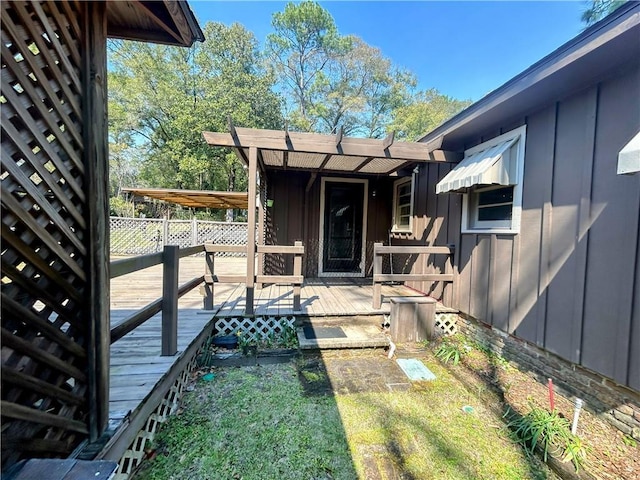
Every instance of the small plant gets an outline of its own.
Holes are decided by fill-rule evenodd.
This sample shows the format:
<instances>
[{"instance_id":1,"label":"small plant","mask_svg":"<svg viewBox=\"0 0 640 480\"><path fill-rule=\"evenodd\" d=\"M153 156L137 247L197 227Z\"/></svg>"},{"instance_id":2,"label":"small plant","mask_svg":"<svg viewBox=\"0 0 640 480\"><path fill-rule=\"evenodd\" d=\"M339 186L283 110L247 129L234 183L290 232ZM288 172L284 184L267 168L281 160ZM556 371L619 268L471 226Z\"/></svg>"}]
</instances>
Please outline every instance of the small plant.
<instances>
[{"instance_id":1,"label":"small plant","mask_svg":"<svg viewBox=\"0 0 640 480\"><path fill-rule=\"evenodd\" d=\"M636 440L628 435L624 435L622 439L624 444L629 447L633 447L634 449L638 445Z\"/></svg>"},{"instance_id":2,"label":"small plant","mask_svg":"<svg viewBox=\"0 0 640 480\"><path fill-rule=\"evenodd\" d=\"M458 364L463 354L463 350L461 349L459 344L450 341L444 340L437 348L434 353L436 357L444 363L448 363L451 361L454 366Z\"/></svg>"},{"instance_id":3,"label":"small plant","mask_svg":"<svg viewBox=\"0 0 640 480\"><path fill-rule=\"evenodd\" d=\"M257 349L257 344L242 331L237 331L236 335L238 338L238 345L243 355L248 355L251 353L255 353Z\"/></svg>"},{"instance_id":4,"label":"small plant","mask_svg":"<svg viewBox=\"0 0 640 480\"><path fill-rule=\"evenodd\" d=\"M280 347L285 349L296 348L298 345L298 339L297 332L295 328L285 323L282 328L279 336L278 343Z\"/></svg>"},{"instance_id":5,"label":"small plant","mask_svg":"<svg viewBox=\"0 0 640 480\"><path fill-rule=\"evenodd\" d=\"M540 407L532 406L530 412L523 416L518 415L509 422L508 426L515 434L519 442L532 454L537 446L543 450L543 458L546 463L550 451L561 451L563 461L572 462L577 472L586 457L586 449L579 437L570 433L570 423L555 410L550 412ZM510 409L505 415L509 415Z\"/></svg>"}]
</instances>

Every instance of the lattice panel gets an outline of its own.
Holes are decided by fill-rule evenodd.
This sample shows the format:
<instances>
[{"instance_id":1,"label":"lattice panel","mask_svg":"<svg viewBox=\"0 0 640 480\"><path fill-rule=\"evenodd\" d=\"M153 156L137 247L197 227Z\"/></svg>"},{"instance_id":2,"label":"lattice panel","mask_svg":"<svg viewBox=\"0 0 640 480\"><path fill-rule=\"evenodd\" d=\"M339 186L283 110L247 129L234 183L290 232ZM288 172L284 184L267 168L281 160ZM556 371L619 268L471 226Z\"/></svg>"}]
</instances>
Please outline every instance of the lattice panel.
<instances>
[{"instance_id":1,"label":"lattice panel","mask_svg":"<svg viewBox=\"0 0 640 480\"><path fill-rule=\"evenodd\" d=\"M215 244L228 245L247 245L247 240L248 228L247 223L233 222L226 223L222 222L197 221L197 244L206 243L210 242ZM218 256L246 256L246 253L225 253L215 254Z\"/></svg>"},{"instance_id":2,"label":"lattice panel","mask_svg":"<svg viewBox=\"0 0 640 480\"><path fill-rule=\"evenodd\" d=\"M231 223L221 222L173 220L115 217L110 217L110 251L112 255L135 255L151 253L162 251L164 245L178 245L182 248L209 242L227 245L246 245L248 228L246 223L235 222ZM219 253L218 256L246 256L246 253Z\"/></svg>"},{"instance_id":3,"label":"lattice panel","mask_svg":"<svg viewBox=\"0 0 640 480\"><path fill-rule=\"evenodd\" d=\"M253 318L245 317L227 317L217 318L214 325L214 329L217 334L224 335L234 334L241 332L245 335L248 340L254 341L267 340L271 334L280 334L288 327L293 328L296 319L295 316L271 316L267 317L257 317Z\"/></svg>"},{"instance_id":4,"label":"lattice panel","mask_svg":"<svg viewBox=\"0 0 640 480\"><path fill-rule=\"evenodd\" d=\"M435 318L435 328L440 330L444 336L452 335L458 333L458 327L457 325L458 315L454 313L436 313Z\"/></svg>"},{"instance_id":5,"label":"lattice panel","mask_svg":"<svg viewBox=\"0 0 640 480\"><path fill-rule=\"evenodd\" d=\"M80 53L81 35L77 2L5 2L1 3L2 37L2 78L0 99L2 122L1 182L2 234L2 461L3 468L25 457L66 456L87 433L87 377L86 284L86 204L83 158Z\"/></svg>"},{"instance_id":6,"label":"lattice panel","mask_svg":"<svg viewBox=\"0 0 640 480\"><path fill-rule=\"evenodd\" d=\"M159 219L129 218L119 217L110 217L110 250L111 254L120 255L138 255L158 252L162 250L165 243L164 238L165 229L163 220Z\"/></svg>"},{"instance_id":7,"label":"lattice panel","mask_svg":"<svg viewBox=\"0 0 640 480\"><path fill-rule=\"evenodd\" d=\"M139 431L136 437L129 447L125 452L119 462L118 468L113 480L127 480L135 471L146 456L146 450L148 446L153 440L160 424L166 422L169 416L173 415L177 411L182 394L191 379L191 372L196 368L197 364L196 360L202 352L202 348L200 348L197 354L192 358L187 366L176 380L156 409L149 417L146 422L144 427Z\"/></svg>"}]
</instances>

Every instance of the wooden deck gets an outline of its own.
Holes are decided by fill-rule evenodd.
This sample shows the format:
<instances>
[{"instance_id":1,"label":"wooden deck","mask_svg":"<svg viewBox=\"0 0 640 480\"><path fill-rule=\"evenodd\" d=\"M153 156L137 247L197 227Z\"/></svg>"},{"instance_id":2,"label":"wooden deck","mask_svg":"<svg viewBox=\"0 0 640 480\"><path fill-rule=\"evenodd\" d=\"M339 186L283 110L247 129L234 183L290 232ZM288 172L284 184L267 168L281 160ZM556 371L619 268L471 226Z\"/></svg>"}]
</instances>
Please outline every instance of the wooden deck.
<instances>
[{"instance_id":1,"label":"wooden deck","mask_svg":"<svg viewBox=\"0 0 640 480\"><path fill-rule=\"evenodd\" d=\"M111 345L110 376L110 429L117 430L129 424L145 405L145 401L153 396L158 385L167 379L187 353L191 356L198 343L205 337L214 317L243 316L246 295L245 284L216 284L214 291L214 310L203 311L203 297L198 287L185 295L179 301L178 332L178 354L170 357L161 357L161 314L157 314L140 327ZM255 291L256 307L255 316L282 316L289 315L322 317L376 315L390 312L388 298L392 296L413 296L421 294L400 285L383 287L384 302L381 310L373 310L372 305L373 288L370 279L306 279L301 292L301 309L298 313L293 311L293 291L291 286L266 286ZM113 279L111 283L110 301L111 311L111 327L117 326L130 314L161 296L162 280L162 268L160 265ZM180 261L179 285L204 273L205 261L203 257L188 257ZM216 262L216 273L221 274L238 274L246 269L246 260L242 258L218 258Z\"/></svg>"},{"instance_id":2,"label":"wooden deck","mask_svg":"<svg viewBox=\"0 0 640 480\"><path fill-rule=\"evenodd\" d=\"M255 290L255 316L284 316L288 315L309 316L344 316L388 314L390 310L389 298L395 296L419 296L423 295L402 285L383 285L383 295L385 299L380 310L372 308L373 290L371 279L345 278L341 279L331 278L306 279L301 290L301 311L295 311L293 307L293 288L287 285L271 285ZM225 317L242 316L246 305L245 284L235 284L233 291L229 291L230 285L216 284L214 292L214 311L216 317Z\"/></svg>"}]
</instances>

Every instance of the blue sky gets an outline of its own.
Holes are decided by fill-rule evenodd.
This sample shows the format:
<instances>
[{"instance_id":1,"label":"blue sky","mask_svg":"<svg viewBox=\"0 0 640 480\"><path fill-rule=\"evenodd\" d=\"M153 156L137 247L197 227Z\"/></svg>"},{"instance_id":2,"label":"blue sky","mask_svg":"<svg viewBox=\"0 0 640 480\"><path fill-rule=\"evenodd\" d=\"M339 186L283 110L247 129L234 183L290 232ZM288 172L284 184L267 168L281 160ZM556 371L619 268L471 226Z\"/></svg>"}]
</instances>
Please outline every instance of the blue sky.
<instances>
[{"instance_id":1,"label":"blue sky","mask_svg":"<svg viewBox=\"0 0 640 480\"><path fill-rule=\"evenodd\" d=\"M406 68L416 74L421 89L435 87L442 93L456 98L477 100L513 77L578 34L584 27L580 20L581 13L586 8L584 1L472 1L468 2L448 1L321 1L320 4L332 14L340 34L355 34L371 45L377 47L398 66ZM263 1L206 1L190 0L190 4L202 26L208 21L216 21L228 24L240 22L262 42L271 29L271 13L283 10L287 2Z\"/></svg>"}]
</instances>

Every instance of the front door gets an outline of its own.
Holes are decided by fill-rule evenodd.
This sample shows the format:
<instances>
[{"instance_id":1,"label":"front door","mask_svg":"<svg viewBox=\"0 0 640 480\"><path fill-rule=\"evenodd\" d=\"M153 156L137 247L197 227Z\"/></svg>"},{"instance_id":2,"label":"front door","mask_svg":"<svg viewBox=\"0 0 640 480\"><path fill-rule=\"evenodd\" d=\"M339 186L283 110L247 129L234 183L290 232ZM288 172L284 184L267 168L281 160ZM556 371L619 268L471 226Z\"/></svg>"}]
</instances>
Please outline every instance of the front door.
<instances>
[{"instance_id":1,"label":"front door","mask_svg":"<svg viewBox=\"0 0 640 480\"><path fill-rule=\"evenodd\" d=\"M324 180L322 248L322 268L320 273L328 275L337 274L346 274L350 276L363 274L363 217L365 205L365 182L349 182Z\"/></svg>"}]
</instances>

